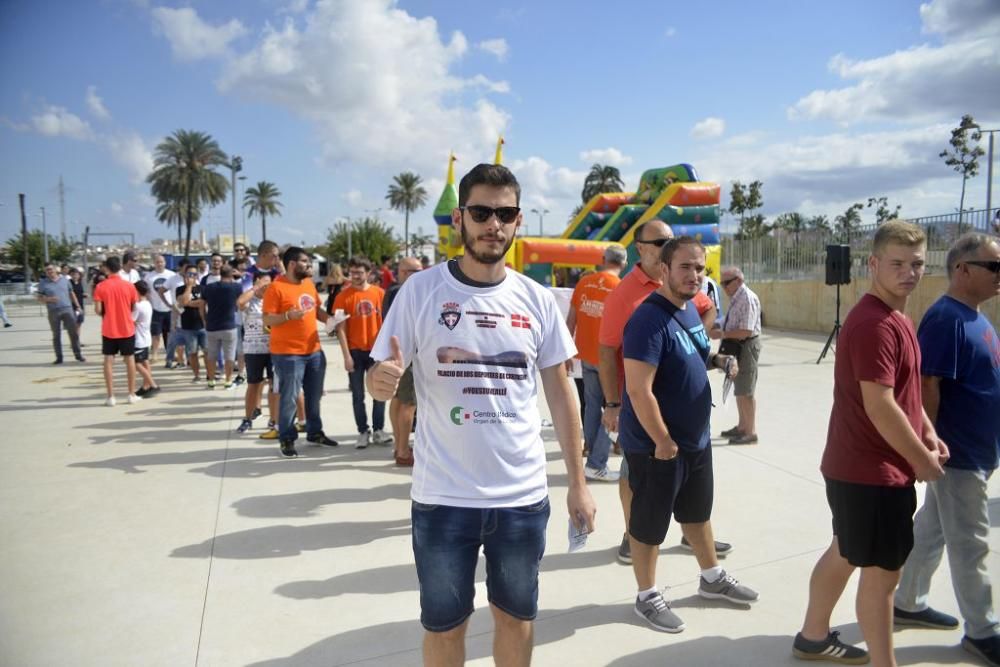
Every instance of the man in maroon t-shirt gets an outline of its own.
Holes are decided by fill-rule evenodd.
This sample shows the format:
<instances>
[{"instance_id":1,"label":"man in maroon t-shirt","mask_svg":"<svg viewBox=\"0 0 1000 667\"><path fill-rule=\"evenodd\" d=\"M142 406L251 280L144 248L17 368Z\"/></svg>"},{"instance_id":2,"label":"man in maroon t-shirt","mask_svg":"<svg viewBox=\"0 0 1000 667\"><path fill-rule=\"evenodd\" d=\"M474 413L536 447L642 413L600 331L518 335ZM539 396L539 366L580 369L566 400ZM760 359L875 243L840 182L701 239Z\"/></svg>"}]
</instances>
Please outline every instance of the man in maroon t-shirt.
<instances>
[{"instance_id":1,"label":"man in maroon t-shirt","mask_svg":"<svg viewBox=\"0 0 1000 667\"><path fill-rule=\"evenodd\" d=\"M834 374L834 399L821 469L833 518L833 541L813 570L805 621L793 644L793 655L803 659L860 664L867 660L864 650L843 643L830 628L831 613L856 566L862 568L857 595L857 618L874 667L896 667L892 646L893 594L903 564L913 545L913 515L916 508L915 480L928 481L941 477L948 452L923 409L921 399L920 353L912 321L903 314L909 294L915 289L924 271L925 234L918 226L892 220L877 228L868 267L872 280L869 291L850 312L839 335Z\"/></svg>"}]
</instances>

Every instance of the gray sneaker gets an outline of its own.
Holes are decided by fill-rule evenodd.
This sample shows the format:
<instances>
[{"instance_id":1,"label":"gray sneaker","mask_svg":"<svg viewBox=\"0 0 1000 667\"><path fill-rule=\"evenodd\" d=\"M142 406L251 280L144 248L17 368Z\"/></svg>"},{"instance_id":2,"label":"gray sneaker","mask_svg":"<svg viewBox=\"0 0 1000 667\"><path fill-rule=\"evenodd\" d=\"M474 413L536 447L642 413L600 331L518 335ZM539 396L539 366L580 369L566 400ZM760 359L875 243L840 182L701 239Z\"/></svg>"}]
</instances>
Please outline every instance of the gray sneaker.
<instances>
[{"instance_id":1,"label":"gray sneaker","mask_svg":"<svg viewBox=\"0 0 1000 667\"><path fill-rule=\"evenodd\" d=\"M363 449L368 448L371 437L371 431L367 431L359 434L355 442L355 449Z\"/></svg>"},{"instance_id":2,"label":"gray sneaker","mask_svg":"<svg viewBox=\"0 0 1000 667\"><path fill-rule=\"evenodd\" d=\"M742 584L723 570L722 574L716 582L710 583L701 576L698 592L701 597L712 599L722 599L739 604L750 604L756 602L759 598L759 593Z\"/></svg>"},{"instance_id":3,"label":"gray sneaker","mask_svg":"<svg viewBox=\"0 0 1000 667\"><path fill-rule=\"evenodd\" d=\"M623 537L622 542L617 552L617 559L624 564L632 564L632 559L629 538L627 532Z\"/></svg>"},{"instance_id":4,"label":"gray sneaker","mask_svg":"<svg viewBox=\"0 0 1000 667\"><path fill-rule=\"evenodd\" d=\"M658 591L651 597L644 601L636 599L634 610L637 616L641 617L654 629L670 633L678 633L684 630L685 626L682 620L670 610L669 605Z\"/></svg>"}]
</instances>

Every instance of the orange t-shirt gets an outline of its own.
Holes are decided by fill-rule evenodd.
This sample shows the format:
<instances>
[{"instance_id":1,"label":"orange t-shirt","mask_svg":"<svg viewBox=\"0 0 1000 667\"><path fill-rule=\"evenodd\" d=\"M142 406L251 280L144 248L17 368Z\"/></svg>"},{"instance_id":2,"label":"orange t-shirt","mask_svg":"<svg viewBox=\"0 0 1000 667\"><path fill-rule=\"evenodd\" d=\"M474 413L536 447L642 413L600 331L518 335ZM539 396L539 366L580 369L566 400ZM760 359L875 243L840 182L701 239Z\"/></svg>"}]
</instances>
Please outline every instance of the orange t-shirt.
<instances>
[{"instance_id":1,"label":"orange t-shirt","mask_svg":"<svg viewBox=\"0 0 1000 667\"><path fill-rule=\"evenodd\" d=\"M714 303L710 297L703 292L699 291L693 298L692 301L697 310L699 317L703 316L707 311L714 307Z\"/></svg>"},{"instance_id":2,"label":"orange t-shirt","mask_svg":"<svg viewBox=\"0 0 1000 667\"><path fill-rule=\"evenodd\" d=\"M348 348L352 350L371 351L381 326L383 314L382 309L384 290L378 286L370 285L365 290L359 290L351 285L347 285L336 297L334 303L334 309L343 309L344 313L351 316L343 325L346 329Z\"/></svg>"},{"instance_id":3,"label":"orange t-shirt","mask_svg":"<svg viewBox=\"0 0 1000 667\"><path fill-rule=\"evenodd\" d=\"M571 304L576 314L576 327L574 337L578 351L578 358L596 367L599 363L598 344L598 337L605 299L608 295L621 281L620 277L605 271L600 271L583 277L575 287L571 300Z\"/></svg>"},{"instance_id":4,"label":"orange t-shirt","mask_svg":"<svg viewBox=\"0 0 1000 667\"><path fill-rule=\"evenodd\" d=\"M661 282L650 277L636 264L606 299L598 336L599 344L617 349L618 365L619 394L624 386L624 367L621 349L624 327L635 310L649 294L661 286Z\"/></svg>"},{"instance_id":5,"label":"orange t-shirt","mask_svg":"<svg viewBox=\"0 0 1000 667\"><path fill-rule=\"evenodd\" d=\"M302 309L305 313L304 317L298 320L291 320L272 326L270 332L270 350L272 354L307 355L319 351L321 346L317 325L316 307L319 303L318 293L311 279L304 279L298 284L290 283L285 276L280 276L273 281L265 293L262 308L264 314L282 314L292 309Z\"/></svg>"},{"instance_id":6,"label":"orange t-shirt","mask_svg":"<svg viewBox=\"0 0 1000 667\"><path fill-rule=\"evenodd\" d=\"M124 280L117 274L111 274L94 289L93 300L103 304L103 315L101 325L101 332L103 337L114 339L129 338L133 336L135 332L134 322L132 318L132 310L138 299L138 294L133 284Z\"/></svg>"}]
</instances>

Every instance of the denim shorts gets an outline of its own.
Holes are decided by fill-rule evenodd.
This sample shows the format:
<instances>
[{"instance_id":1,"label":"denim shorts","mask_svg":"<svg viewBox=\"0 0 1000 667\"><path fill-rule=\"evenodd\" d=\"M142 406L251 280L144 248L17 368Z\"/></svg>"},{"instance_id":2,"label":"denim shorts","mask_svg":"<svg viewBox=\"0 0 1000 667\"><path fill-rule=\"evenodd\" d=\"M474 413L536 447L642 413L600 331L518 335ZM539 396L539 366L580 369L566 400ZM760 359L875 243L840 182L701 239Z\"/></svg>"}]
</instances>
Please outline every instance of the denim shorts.
<instances>
[{"instance_id":1,"label":"denim shorts","mask_svg":"<svg viewBox=\"0 0 1000 667\"><path fill-rule=\"evenodd\" d=\"M412 503L412 541L420 588L421 624L430 632L444 632L460 626L474 611L475 575L481 546L485 555L488 602L519 620L533 620L537 614L539 563L544 553L546 527L550 512L548 498L524 507L480 509Z\"/></svg>"}]
</instances>

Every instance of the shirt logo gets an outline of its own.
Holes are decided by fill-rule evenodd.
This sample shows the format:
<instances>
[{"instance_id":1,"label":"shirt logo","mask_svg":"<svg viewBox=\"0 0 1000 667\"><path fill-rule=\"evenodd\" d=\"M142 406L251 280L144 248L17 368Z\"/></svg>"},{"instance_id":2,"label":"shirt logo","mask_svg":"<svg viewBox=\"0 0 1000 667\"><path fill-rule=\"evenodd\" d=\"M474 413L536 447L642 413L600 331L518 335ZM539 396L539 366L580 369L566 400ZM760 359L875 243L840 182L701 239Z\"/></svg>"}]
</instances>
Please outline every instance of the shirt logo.
<instances>
[{"instance_id":1,"label":"shirt logo","mask_svg":"<svg viewBox=\"0 0 1000 667\"><path fill-rule=\"evenodd\" d=\"M511 327L516 328L531 329L530 317L526 315L514 313L511 316Z\"/></svg>"},{"instance_id":2,"label":"shirt logo","mask_svg":"<svg viewBox=\"0 0 1000 667\"><path fill-rule=\"evenodd\" d=\"M460 406L456 406L451 409L450 416L451 420L454 424L459 426L463 425L464 421L470 418L470 414L464 413L464 409Z\"/></svg>"},{"instance_id":3,"label":"shirt logo","mask_svg":"<svg viewBox=\"0 0 1000 667\"><path fill-rule=\"evenodd\" d=\"M376 311L374 303L369 300L365 299L357 302L355 309L355 314L360 317L367 317L373 315Z\"/></svg>"},{"instance_id":4,"label":"shirt logo","mask_svg":"<svg viewBox=\"0 0 1000 667\"><path fill-rule=\"evenodd\" d=\"M444 304L443 303L441 315L439 319L439 324L442 324L450 330L454 330L461 318L462 314L460 304L452 302L448 302Z\"/></svg>"},{"instance_id":5,"label":"shirt logo","mask_svg":"<svg viewBox=\"0 0 1000 667\"><path fill-rule=\"evenodd\" d=\"M299 300L299 309L305 312L312 310L316 307L316 302L311 295L307 294L301 294Z\"/></svg>"}]
</instances>

